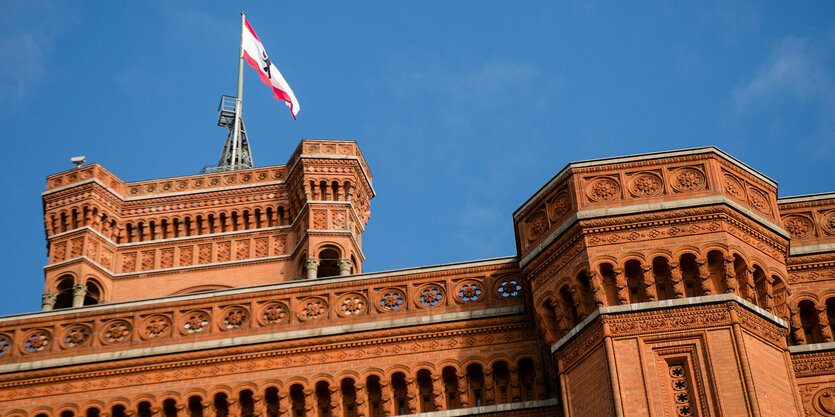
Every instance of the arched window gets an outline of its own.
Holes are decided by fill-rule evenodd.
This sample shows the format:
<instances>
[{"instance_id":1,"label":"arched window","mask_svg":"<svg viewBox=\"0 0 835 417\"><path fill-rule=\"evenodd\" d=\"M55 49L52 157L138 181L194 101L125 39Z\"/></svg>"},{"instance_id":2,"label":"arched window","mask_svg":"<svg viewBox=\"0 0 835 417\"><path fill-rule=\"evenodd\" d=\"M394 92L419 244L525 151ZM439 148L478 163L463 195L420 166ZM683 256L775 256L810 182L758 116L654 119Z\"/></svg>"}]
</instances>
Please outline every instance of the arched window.
<instances>
[{"instance_id":1,"label":"arched window","mask_svg":"<svg viewBox=\"0 0 835 417\"><path fill-rule=\"evenodd\" d=\"M402 415L408 412L407 405L407 383L405 374L401 372L395 372L391 378L391 384L395 408L397 415Z\"/></svg>"},{"instance_id":2,"label":"arched window","mask_svg":"<svg viewBox=\"0 0 835 417\"><path fill-rule=\"evenodd\" d=\"M274 387L267 387L264 392L264 400L266 404L267 417L273 417L278 416L279 408L279 403L278 388Z\"/></svg>"},{"instance_id":3,"label":"arched window","mask_svg":"<svg viewBox=\"0 0 835 417\"><path fill-rule=\"evenodd\" d=\"M111 407L111 417L126 417L126 407L123 405L115 405Z\"/></svg>"},{"instance_id":4,"label":"arched window","mask_svg":"<svg viewBox=\"0 0 835 417\"><path fill-rule=\"evenodd\" d=\"M821 332L817 314L814 302L810 300L803 300L798 305L801 321L807 344L823 343L823 338Z\"/></svg>"},{"instance_id":5,"label":"arched window","mask_svg":"<svg viewBox=\"0 0 835 417\"><path fill-rule=\"evenodd\" d=\"M101 288L95 280L88 279L86 285L86 292L84 300L83 305L93 305L98 304L102 302L102 293Z\"/></svg>"},{"instance_id":6,"label":"arched window","mask_svg":"<svg viewBox=\"0 0 835 417\"><path fill-rule=\"evenodd\" d=\"M53 309L59 309L72 307L73 299L73 290L74 280L72 276L67 275L60 277L56 289L56 301Z\"/></svg>"},{"instance_id":7,"label":"arched window","mask_svg":"<svg viewBox=\"0 0 835 417\"><path fill-rule=\"evenodd\" d=\"M578 324L579 324L579 316L577 311L575 307L572 295L567 286L563 286L559 291L560 299L560 303L562 307L563 313L569 321L572 328Z\"/></svg>"},{"instance_id":8,"label":"arched window","mask_svg":"<svg viewBox=\"0 0 835 417\"><path fill-rule=\"evenodd\" d=\"M458 408L460 407L458 399L458 381L457 372L455 368L451 366L446 366L442 372L442 376L444 384L445 392L446 409L448 410Z\"/></svg>"},{"instance_id":9,"label":"arched window","mask_svg":"<svg viewBox=\"0 0 835 417\"><path fill-rule=\"evenodd\" d=\"M290 387L289 394L290 398L292 413L293 417L305 417L305 398L304 387L299 384L295 384Z\"/></svg>"},{"instance_id":10,"label":"arched window","mask_svg":"<svg viewBox=\"0 0 835 417\"><path fill-rule=\"evenodd\" d=\"M91 407L86 410L86 417L99 417L100 415L100 410L96 407Z\"/></svg>"},{"instance_id":11,"label":"arched window","mask_svg":"<svg viewBox=\"0 0 835 417\"><path fill-rule=\"evenodd\" d=\"M685 297L694 297L702 295L701 287L699 283L698 274L698 266L696 262L696 256L689 253L681 254L680 261L680 268L682 276L682 280L685 288Z\"/></svg>"},{"instance_id":12,"label":"arched window","mask_svg":"<svg viewBox=\"0 0 835 417\"><path fill-rule=\"evenodd\" d=\"M366 389L368 400L369 417L379 417L383 415L382 394L381 390L380 377L375 375L371 375L366 380Z\"/></svg>"},{"instance_id":13,"label":"arched window","mask_svg":"<svg viewBox=\"0 0 835 417\"><path fill-rule=\"evenodd\" d=\"M641 261L633 259L626 262L624 266L624 272L626 276L629 293L629 303L635 303L648 301L642 283L642 276Z\"/></svg>"},{"instance_id":14,"label":"arched window","mask_svg":"<svg viewBox=\"0 0 835 417\"><path fill-rule=\"evenodd\" d=\"M707 254L708 265L713 286L716 294L722 294L727 292L727 279L725 271L725 265L724 254L717 250L712 250Z\"/></svg>"},{"instance_id":15,"label":"arched window","mask_svg":"<svg viewBox=\"0 0 835 417\"><path fill-rule=\"evenodd\" d=\"M254 406L253 392L247 389L244 389L239 394L239 400L240 414L238 415L245 416L253 416Z\"/></svg>"},{"instance_id":16,"label":"arched window","mask_svg":"<svg viewBox=\"0 0 835 417\"><path fill-rule=\"evenodd\" d=\"M151 417L152 413L151 410L151 406L150 402L146 401L143 401L138 404L137 409L137 416L140 417Z\"/></svg>"},{"instance_id":17,"label":"arched window","mask_svg":"<svg viewBox=\"0 0 835 417\"><path fill-rule=\"evenodd\" d=\"M162 416L167 417L177 417L177 413L176 400L172 398L167 398L169 399L164 400L162 404ZM113 417L116 417L115 412L115 405L114 407L114 413Z\"/></svg>"},{"instance_id":18,"label":"arched window","mask_svg":"<svg viewBox=\"0 0 835 417\"><path fill-rule=\"evenodd\" d=\"M418 371L416 378L416 382L418 386L419 402L419 412L429 412L435 410L435 406L431 372L425 368Z\"/></svg>"},{"instance_id":19,"label":"arched window","mask_svg":"<svg viewBox=\"0 0 835 417\"><path fill-rule=\"evenodd\" d=\"M652 265L652 272L654 276L658 299L659 300L674 299L674 294L673 286L670 280L670 275L671 275L668 258L661 256L653 258Z\"/></svg>"},{"instance_id":20,"label":"arched window","mask_svg":"<svg viewBox=\"0 0 835 417\"><path fill-rule=\"evenodd\" d=\"M188 417L203 417L203 408L202 401L201 397L197 396L198 395L194 395L188 398Z\"/></svg>"},{"instance_id":21,"label":"arched window","mask_svg":"<svg viewBox=\"0 0 835 417\"><path fill-rule=\"evenodd\" d=\"M342 405L344 417L356 417L358 414L357 406L356 402L357 396L356 388L354 380L350 378L343 378L340 384L340 388L342 400ZM343 417L341 416L334 416L337 417Z\"/></svg>"},{"instance_id":22,"label":"arched window","mask_svg":"<svg viewBox=\"0 0 835 417\"><path fill-rule=\"evenodd\" d=\"M474 363L467 366L467 379L471 396L470 395L471 406L479 406L483 405L484 395L484 378L482 366Z\"/></svg>"},{"instance_id":23,"label":"arched window","mask_svg":"<svg viewBox=\"0 0 835 417\"><path fill-rule=\"evenodd\" d=\"M60 413L60 417L74 417L75 415L75 413L71 410L66 410Z\"/></svg>"},{"instance_id":24,"label":"arched window","mask_svg":"<svg viewBox=\"0 0 835 417\"><path fill-rule=\"evenodd\" d=\"M833 335L835 335L835 297L831 297L826 300L825 304L826 308L826 312L830 328Z\"/></svg>"},{"instance_id":25,"label":"arched window","mask_svg":"<svg viewBox=\"0 0 835 417\"><path fill-rule=\"evenodd\" d=\"M523 358L518 363L519 378L522 398L523 401L531 401L536 400L535 389L535 370L533 361L529 358Z\"/></svg>"},{"instance_id":26,"label":"arched window","mask_svg":"<svg viewBox=\"0 0 835 417\"><path fill-rule=\"evenodd\" d=\"M510 391L509 387L510 381L508 364L504 361L498 361L493 364L494 387L495 393L495 400L497 404L506 403L510 402Z\"/></svg>"},{"instance_id":27,"label":"arched window","mask_svg":"<svg viewBox=\"0 0 835 417\"><path fill-rule=\"evenodd\" d=\"M319 253L318 260L319 258L319 264L317 273L317 277L320 278L335 276L339 276L339 268L338 264L340 257L339 251L333 247L324 247Z\"/></svg>"},{"instance_id":28,"label":"arched window","mask_svg":"<svg viewBox=\"0 0 835 417\"><path fill-rule=\"evenodd\" d=\"M328 382L324 381L319 381L315 387L315 393L317 401L318 417L332 417L332 411L330 405L331 400L329 386Z\"/></svg>"}]
</instances>

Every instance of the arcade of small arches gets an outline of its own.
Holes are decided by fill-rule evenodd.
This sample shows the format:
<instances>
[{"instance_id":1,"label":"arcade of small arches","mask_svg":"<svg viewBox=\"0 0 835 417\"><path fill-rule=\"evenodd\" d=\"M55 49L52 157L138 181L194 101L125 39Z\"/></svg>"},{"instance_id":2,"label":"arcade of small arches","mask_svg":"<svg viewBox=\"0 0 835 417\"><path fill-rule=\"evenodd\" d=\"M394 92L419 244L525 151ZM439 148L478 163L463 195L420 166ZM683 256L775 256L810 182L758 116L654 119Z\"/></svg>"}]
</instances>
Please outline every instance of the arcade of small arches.
<instances>
[{"instance_id":1,"label":"arcade of small arches","mask_svg":"<svg viewBox=\"0 0 835 417\"><path fill-rule=\"evenodd\" d=\"M84 282L80 282L72 275L66 274L59 277L55 282L53 290L45 292L42 296L42 305L44 311L99 304L104 302L103 286L96 280L92 278L87 278Z\"/></svg>"},{"instance_id":2,"label":"arcade of small arches","mask_svg":"<svg viewBox=\"0 0 835 417\"><path fill-rule=\"evenodd\" d=\"M319 254L315 257L309 257L304 253L300 258L298 272L298 276L302 278L311 279L350 275L356 272L356 260L353 255L349 258L342 255L343 250L335 245L327 244L322 246L313 253Z\"/></svg>"},{"instance_id":3,"label":"arcade of small arches","mask_svg":"<svg viewBox=\"0 0 835 417\"><path fill-rule=\"evenodd\" d=\"M4 417L262 417L382 417L542 399L549 398L544 376L537 371L532 357L523 356L517 360L498 359L488 362L475 359L464 365L452 363L437 368L432 365L418 366L414 372L403 366L397 366L387 372L371 371L362 376L352 373L339 378L323 376L309 380L297 378L282 382L269 381L259 385L246 384L234 389L223 386L206 391L193 390L182 393L166 393L156 396L144 394L132 399L118 398L106 402L94 401L78 404L65 404L53 409L37 408L30 411L16 410L6 413Z\"/></svg>"},{"instance_id":4,"label":"arcade of small arches","mask_svg":"<svg viewBox=\"0 0 835 417\"><path fill-rule=\"evenodd\" d=\"M791 322L793 343L798 344L805 344L826 343L835 341L833 337L835 333L835 294L830 294L819 298L813 295L801 294L795 296L793 301Z\"/></svg>"},{"instance_id":5,"label":"arcade of small arches","mask_svg":"<svg viewBox=\"0 0 835 417\"><path fill-rule=\"evenodd\" d=\"M728 293L737 295L749 302L789 322L790 315L788 304L789 291L784 279L775 273L771 273L757 261L750 261L740 254L722 249L712 249L704 251L684 251L676 257L662 253L648 259L636 256L617 259L606 257L593 262L593 267L583 267L572 276L559 279L555 292L549 292L538 301L536 312L543 324L544 337L549 344L554 343L599 307Z\"/></svg>"},{"instance_id":6,"label":"arcade of small arches","mask_svg":"<svg viewBox=\"0 0 835 417\"><path fill-rule=\"evenodd\" d=\"M264 207L210 211L191 215L162 217L148 220L120 222L94 206L71 208L49 216L47 227L52 235L65 232L86 226L90 227L117 244L142 242L228 232L290 225L292 219L290 213L283 207Z\"/></svg>"}]
</instances>

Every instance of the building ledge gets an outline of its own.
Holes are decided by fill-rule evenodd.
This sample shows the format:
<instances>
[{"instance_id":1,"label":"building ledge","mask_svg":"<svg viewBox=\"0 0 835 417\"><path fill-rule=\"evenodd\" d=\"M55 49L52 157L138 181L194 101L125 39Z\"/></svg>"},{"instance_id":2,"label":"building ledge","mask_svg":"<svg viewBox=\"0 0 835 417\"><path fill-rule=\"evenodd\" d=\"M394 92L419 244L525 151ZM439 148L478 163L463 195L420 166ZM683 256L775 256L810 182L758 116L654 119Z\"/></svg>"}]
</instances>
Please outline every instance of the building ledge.
<instances>
[{"instance_id":1,"label":"building ledge","mask_svg":"<svg viewBox=\"0 0 835 417\"><path fill-rule=\"evenodd\" d=\"M556 406L559 404L556 399L550 399L500 404L438 411L418 413L413 416L417 417L448 417L471 416L531 409Z\"/></svg>"}]
</instances>

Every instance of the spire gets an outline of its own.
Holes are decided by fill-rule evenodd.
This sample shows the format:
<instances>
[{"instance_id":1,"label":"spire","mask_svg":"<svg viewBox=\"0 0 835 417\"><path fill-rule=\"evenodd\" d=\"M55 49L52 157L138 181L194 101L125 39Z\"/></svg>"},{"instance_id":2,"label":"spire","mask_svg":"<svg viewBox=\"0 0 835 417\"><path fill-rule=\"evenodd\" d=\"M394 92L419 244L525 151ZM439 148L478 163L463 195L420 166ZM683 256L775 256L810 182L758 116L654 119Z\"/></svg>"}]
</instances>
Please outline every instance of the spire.
<instances>
[{"instance_id":1,"label":"spire","mask_svg":"<svg viewBox=\"0 0 835 417\"><path fill-rule=\"evenodd\" d=\"M238 137L235 136L235 111L236 97L226 96L222 96L219 107L218 122L218 126L227 127L228 133L219 161L216 167L208 167L204 168L203 172L218 172L254 168L251 149L248 140L244 122L240 117L240 132Z\"/></svg>"}]
</instances>

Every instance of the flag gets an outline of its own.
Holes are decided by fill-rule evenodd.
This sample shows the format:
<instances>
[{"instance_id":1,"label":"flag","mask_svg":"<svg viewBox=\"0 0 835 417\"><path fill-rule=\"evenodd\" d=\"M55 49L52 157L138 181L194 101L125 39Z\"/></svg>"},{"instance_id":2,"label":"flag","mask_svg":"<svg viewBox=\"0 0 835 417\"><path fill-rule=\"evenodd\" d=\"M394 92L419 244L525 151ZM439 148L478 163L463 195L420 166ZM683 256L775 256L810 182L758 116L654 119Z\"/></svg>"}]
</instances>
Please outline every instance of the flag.
<instances>
[{"instance_id":1,"label":"flag","mask_svg":"<svg viewBox=\"0 0 835 417\"><path fill-rule=\"evenodd\" d=\"M244 19L245 27L242 31L242 56L254 69L258 71L260 78L264 83L272 88L274 97L285 102L290 108L294 120L299 111L299 104L292 90L282 75L270 60L261 42L248 22Z\"/></svg>"}]
</instances>

